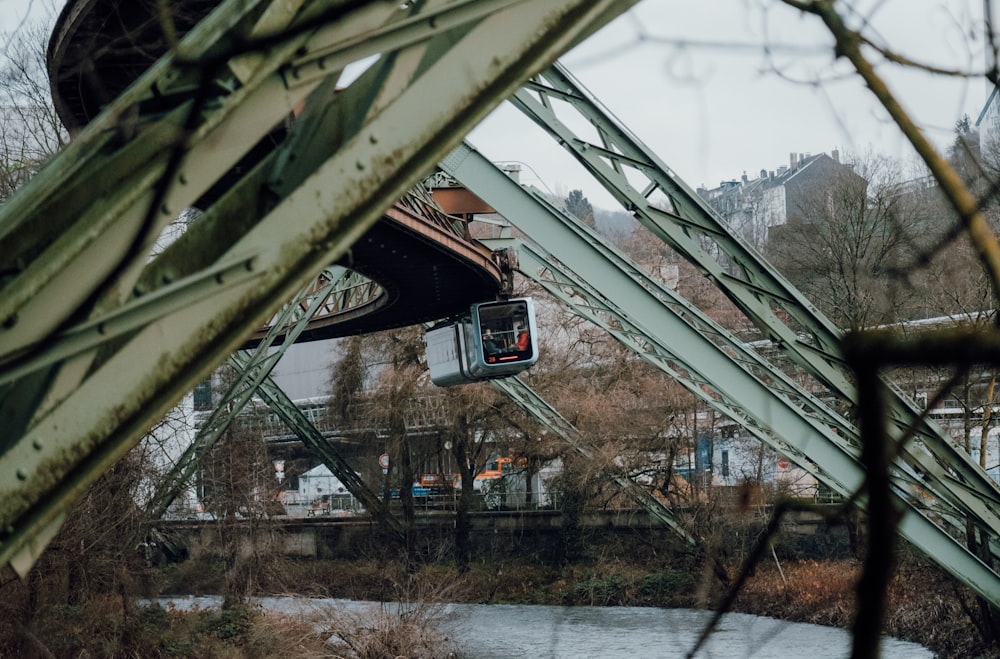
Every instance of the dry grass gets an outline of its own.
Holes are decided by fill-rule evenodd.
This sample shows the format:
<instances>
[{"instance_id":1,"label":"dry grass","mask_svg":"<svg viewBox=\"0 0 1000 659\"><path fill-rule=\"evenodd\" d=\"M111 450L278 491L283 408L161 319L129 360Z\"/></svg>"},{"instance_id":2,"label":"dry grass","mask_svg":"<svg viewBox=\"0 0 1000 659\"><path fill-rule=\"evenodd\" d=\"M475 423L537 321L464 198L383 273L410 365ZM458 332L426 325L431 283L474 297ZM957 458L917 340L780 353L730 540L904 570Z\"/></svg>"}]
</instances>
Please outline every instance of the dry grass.
<instances>
[{"instance_id":1,"label":"dry grass","mask_svg":"<svg viewBox=\"0 0 1000 659\"><path fill-rule=\"evenodd\" d=\"M1000 657L1000 651L996 646L983 641L961 604L963 598L970 610L975 608L972 595L936 568L921 560L911 558L903 561L890 583L886 598L886 619L882 628L885 634L924 645L943 657L978 657L982 659ZM780 572L773 563L762 564L741 592L735 608L739 611L799 622L808 622L850 629L853 623L856 593L855 587L861 566L857 561L818 561L782 562Z\"/></svg>"},{"instance_id":2,"label":"dry grass","mask_svg":"<svg viewBox=\"0 0 1000 659\"><path fill-rule=\"evenodd\" d=\"M345 609L329 609L323 617L323 633L330 637L329 646L336 656L352 659L381 659L387 657L408 658L458 657L458 646L440 631L442 608L425 604L417 605L387 604L367 606L363 608L349 611Z\"/></svg>"},{"instance_id":3,"label":"dry grass","mask_svg":"<svg viewBox=\"0 0 1000 659\"><path fill-rule=\"evenodd\" d=\"M181 610L170 607L140 606L124 611L117 598L97 598L83 605L50 607L27 626L7 625L0 640L0 656L37 657L117 657L223 659L313 659L336 657L359 659L390 657L436 658L456 656L455 647L438 629L440 607L419 604L396 608L387 607L352 611L331 607L317 607L302 613L278 613L251 606L222 609L201 609Z\"/></svg>"},{"instance_id":4,"label":"dry grass","mask_svg":"<svg viewBox=\"0 0 1000 659\"><path fill-rule=\"evenodd\" d=\"M826 625L844 627L849 626L853 615L855 593L854 588L861 566L853 561L798 561L794 562L782 562L780 572L775 564L758 565L757 574L747 582L739 597L740 609L749 608L749 612L760 613L774 617Z\"/></svg>"},{"instance_id":5,"label":"dry grass","mask_svg":"<svg viewBox=\"0 0 1000 659\"><path fill-rule=\"evenodd\" d=\"M153 607L124 608L121 597L96 598L82 605L46 608L25 628L12 616L0 628L0 656L100 656L187 657L230 659L340 657L358 659L369 657L455 657L462 649L443 633L442 602L692 606L699 579L698 572L667 564L639 566L607 557L558 570L514 561L475 562L467 574L459 578L451 565L425 565L411 572L403 566L379 561L312 562L311 581L317 595L371 600L381 593L385 600L410 604L379 605L366 608L318 606L301 614L283 614L248 606L225 610L180 611ZM782 561L780 572L773 561L762 562L740 593L734 610L790 620L850 628L860 564L854 560L819 561ZM983 643L962 607L955 585L947 576L921 562L903 561L889 588L885 633L920 643L943 656L997 656L994 649ZM295 577L309 577L305 569ZM967 607L974 606L966 592Z\"/></svg>"}]
</instances>

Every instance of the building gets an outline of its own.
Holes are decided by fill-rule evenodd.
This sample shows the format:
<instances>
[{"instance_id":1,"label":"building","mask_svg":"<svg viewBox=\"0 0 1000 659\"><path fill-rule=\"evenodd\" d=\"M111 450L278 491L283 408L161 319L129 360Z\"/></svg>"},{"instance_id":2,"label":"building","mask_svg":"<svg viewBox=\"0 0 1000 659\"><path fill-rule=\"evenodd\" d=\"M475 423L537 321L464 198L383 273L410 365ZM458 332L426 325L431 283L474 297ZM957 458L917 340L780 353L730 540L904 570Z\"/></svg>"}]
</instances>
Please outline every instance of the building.
<instances>
[{"instance_id":1,"label":"building","mask_svg":"<svg viewBox=\"0 0 1000 659\"><path fill-rule=\"evenodd\" d=\"M761 169L757 178L751 179L745 172L739 180L724 181L715 189L698 188L697 193L710 204L737 234L750 244L761 250L765 247L772 229L800 219L805 201L838 177L846 174L861 180L850 165L841 163L838 150L833 150L830 155L823 153L815 155L790 152L788 165L783 165L774 170Z\"/></svg>"},{"instance_id":2,"label":"building","mask_svg":"<svg viewBox=\"0 0 1000 659\"><path fill-rule=\"evenodd\" d=\"M356 511L360 509L358 502L325 464L321 464L299 475L298 480L298 489L282 492L282 501L288 514L328 514L333 512Z\"/></svg>"}]
</instances>

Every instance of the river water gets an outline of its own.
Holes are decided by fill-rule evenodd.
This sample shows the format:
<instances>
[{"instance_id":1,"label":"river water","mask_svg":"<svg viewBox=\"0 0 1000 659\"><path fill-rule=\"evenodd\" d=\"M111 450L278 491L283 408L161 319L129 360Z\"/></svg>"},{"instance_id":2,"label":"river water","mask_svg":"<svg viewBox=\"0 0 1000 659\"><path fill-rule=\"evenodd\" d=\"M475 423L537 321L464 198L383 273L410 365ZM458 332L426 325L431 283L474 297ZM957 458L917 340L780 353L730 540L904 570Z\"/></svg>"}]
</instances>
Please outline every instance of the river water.
<instances>
[{"instance_id":1,"label":"river water","mask_svg":"<svg viewBox=\"0 0 1000 659\"><path fill-rule=\"evenodd\" d=\"M687 657L712 614L706 611L641 607L560 607L556 606L447 604L440 608L438 627L455 641L465 656L477 659L572 659L596 657L637 659ZM725 615L720 624L696 656L701 659L755 657L772 659L838 659L850 656L850 634L845 630L817 625L787 622L764 617L734 613ZM319 609L344 610L356 614L367 609L396 611L399 605L333 599L285 598L262 598L258 601L265 609L287 613L311 613ZM883 659L932 659L934 653L916 644L886 637L880 646ZM219 606L220 598L206 597L157 599L160 604L184 608Z\"/></svg>"}]
</instances>

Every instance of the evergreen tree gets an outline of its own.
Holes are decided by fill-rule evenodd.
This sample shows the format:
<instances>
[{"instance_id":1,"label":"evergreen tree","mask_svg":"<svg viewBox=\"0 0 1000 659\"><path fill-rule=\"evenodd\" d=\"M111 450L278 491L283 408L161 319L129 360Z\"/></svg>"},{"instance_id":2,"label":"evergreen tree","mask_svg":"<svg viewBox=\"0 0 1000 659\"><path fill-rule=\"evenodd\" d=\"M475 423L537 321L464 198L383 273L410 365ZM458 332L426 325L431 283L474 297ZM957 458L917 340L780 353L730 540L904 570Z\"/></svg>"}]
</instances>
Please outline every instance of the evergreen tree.
<instances>
[{"instance_id":1,"label":"evergreen tree","mask_svg":"<svg viewBox=\"0 0 1000 659\"><path fill-rule=\"evenodd\" d=\"M589 201L580 190L574 190L570 192L565 201L565 205L567 210L590 227L595 229L596 223L593 208Z\"/></svg>"}]
</instances>

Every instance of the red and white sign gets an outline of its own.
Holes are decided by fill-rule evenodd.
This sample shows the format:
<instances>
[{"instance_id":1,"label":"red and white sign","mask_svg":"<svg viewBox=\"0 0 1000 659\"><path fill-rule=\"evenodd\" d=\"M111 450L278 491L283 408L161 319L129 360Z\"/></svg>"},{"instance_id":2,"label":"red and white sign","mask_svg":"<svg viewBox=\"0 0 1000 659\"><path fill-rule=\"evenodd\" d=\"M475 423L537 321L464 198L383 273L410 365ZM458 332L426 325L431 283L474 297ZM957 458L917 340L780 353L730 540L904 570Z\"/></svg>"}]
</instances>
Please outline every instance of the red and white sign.
<instances>
[{"instance_id":1,"label":"red and white sign","mask_svg":"<svg viewBox=\"0 0 1000 659\"><path fill-rule=\"evenodd\" d=\"M388 469L389 465L389 456L386 452L380 455L378 462L379 466L383 469Z\"/></svg>"}]
</instances>

